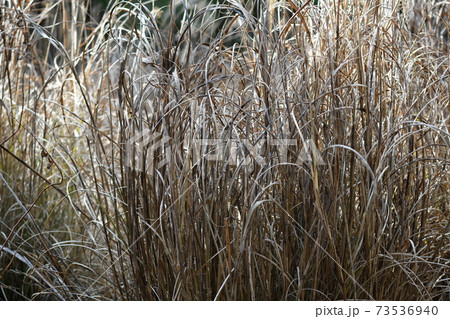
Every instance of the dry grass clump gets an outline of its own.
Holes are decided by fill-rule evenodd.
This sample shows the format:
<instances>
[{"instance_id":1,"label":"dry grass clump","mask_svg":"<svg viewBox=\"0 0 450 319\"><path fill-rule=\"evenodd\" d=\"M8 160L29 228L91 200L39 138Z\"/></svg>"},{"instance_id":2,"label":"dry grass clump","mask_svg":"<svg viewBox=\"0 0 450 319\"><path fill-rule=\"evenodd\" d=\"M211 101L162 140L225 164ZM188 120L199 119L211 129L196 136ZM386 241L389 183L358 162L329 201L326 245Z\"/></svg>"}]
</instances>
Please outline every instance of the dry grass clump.
<instances>
[{"instance_id":1,"label":"dry grass clump","mask_svg":"<svg viewBox=\"0 0 450 319\"><path fill-rule=\"evenodd\" d=\"M0 299L75 300L100 299L151 300L446 300L450 299L449 181L449 73L448 2L428 1L426 5L390 0L356 1L219 1L173 1L163 11L151 2L112 2L98 24L91 17L91 1L1 1L0 12Z\"/></svg>"}]
</instances>

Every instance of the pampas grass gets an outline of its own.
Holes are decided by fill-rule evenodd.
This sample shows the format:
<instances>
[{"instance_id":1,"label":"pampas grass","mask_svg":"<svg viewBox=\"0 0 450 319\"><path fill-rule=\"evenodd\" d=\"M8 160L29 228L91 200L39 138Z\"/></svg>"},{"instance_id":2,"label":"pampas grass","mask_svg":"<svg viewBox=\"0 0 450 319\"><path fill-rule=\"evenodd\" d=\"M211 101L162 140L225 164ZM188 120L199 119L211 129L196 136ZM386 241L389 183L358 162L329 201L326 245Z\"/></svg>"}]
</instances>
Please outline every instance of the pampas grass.
<instances>
[{"instance_id":1,"label":"pampas grass","mask_svg":"<svg viewBox=\"0 0 450 319\"><path fill-rule=\"evenodd\" d=\"M171 1L168 7L159 8L152 2L111 2L98 22L91 1L8 1L0 2L0 300L446 300L450 299L449 184L449 105L448 2L429 1L425 4L394 0L352 1L348 0L296 1ZM319 150L302 162L297 159L311 143ZM157 150L150 147L148 138L159 142Z\"/></svg>"}]
</instances>

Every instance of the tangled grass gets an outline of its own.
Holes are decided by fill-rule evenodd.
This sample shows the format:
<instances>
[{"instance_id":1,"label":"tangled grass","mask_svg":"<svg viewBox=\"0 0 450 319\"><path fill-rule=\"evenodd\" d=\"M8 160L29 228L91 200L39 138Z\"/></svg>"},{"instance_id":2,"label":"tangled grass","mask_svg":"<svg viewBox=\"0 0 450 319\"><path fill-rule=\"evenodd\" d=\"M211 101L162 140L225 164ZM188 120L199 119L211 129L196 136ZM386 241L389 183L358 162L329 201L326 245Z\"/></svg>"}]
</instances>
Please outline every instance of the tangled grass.
<instances>
[{"instance_id":1,"label":"tangled grass","mask_svg":"<svg viewBox=\"0 0 450 319\"><path fill-rule=\"evenodd\" d=\"M96 9L89 1L1 0L0 15L0 300L73 300L450 300L449 133L449 1L429 1L425 4L395 0L247 1L174 1L162 11L151 2L112 2L98 22L93 19ZM298 161L309 140L320 151ZM146 136L161 137L158 149L150 149Z\"/></svg>"}]
</instances>

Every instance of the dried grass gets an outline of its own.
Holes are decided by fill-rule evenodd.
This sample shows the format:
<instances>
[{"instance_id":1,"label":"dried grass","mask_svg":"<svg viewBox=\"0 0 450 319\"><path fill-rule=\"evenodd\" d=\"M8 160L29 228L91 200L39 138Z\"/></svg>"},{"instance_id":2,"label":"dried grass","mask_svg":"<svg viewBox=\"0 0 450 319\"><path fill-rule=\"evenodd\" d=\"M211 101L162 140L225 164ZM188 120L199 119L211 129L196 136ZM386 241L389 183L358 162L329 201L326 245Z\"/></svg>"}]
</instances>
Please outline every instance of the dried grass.
<instances>
[{"instance_id":1,"label":"dried grass","mask_svg":"<svg viewBox=\"0 0 450 319\"><path fill-rule=\"evenodd\" d=\"M0 299L69 300L107 299L134 300L444 300L450 299L449 182L449 103L448 1L403 7L397 0L271 1L269 11L263 1L175 2L161 12L151 3L112 2L98 24L90 15L95 11L89 1L2 1L0 5L0 271ZM248 166L222 149L222 161L207 160L217 143L199 148L197 141L207 139L240 142L255 146L232 148L249 159ZM157 150L139 155L126 145L144 133L168 137ZM297 159L307 141L314 141L325 164L316 156L301 164ZM269 142L289 139L286 149Z\"/></svg>"}]
</instances>

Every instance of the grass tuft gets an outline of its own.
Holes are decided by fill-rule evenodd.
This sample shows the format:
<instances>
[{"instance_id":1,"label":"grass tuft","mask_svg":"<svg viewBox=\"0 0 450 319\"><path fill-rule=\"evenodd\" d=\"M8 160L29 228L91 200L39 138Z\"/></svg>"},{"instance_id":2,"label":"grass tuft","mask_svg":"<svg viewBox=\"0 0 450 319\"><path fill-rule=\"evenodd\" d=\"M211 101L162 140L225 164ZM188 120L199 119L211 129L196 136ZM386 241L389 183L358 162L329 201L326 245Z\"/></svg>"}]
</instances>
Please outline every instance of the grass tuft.
<instances>
[{"instance_id":1,"label":"grass tuft","mask_svg":"<svg viewBox=\"0 0 450 319\"><path fill-rule=\"evenodd\" d=\"M0 1L0 300L448 300L450 296L449 135L450 75L448 6L446 2L381 0L365 1L173 1L160 9L154 1L112 1L101 16L93 1Z\"/></svg>"}]
</instances>

